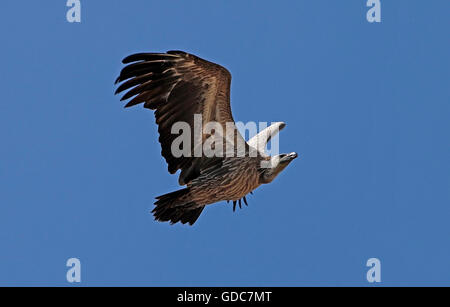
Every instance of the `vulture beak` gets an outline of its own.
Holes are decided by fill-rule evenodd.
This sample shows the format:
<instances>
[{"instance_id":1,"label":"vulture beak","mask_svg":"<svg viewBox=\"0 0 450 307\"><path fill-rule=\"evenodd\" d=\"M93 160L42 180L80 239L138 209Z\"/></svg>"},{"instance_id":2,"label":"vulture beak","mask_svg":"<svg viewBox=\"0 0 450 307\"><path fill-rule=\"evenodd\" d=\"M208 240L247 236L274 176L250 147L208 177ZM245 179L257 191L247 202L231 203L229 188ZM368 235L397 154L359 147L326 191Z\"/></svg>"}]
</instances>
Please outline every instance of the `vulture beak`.
<instances>
[{"instance_id":1,"label":"vulture beak","mask_svg":"<svg viewBox=\"0 0 450 307\"><path fill-rule=\"evenodd\" d=\"M298 157L297 153L293 152L288 154L287 154L283 156L280 160L280 162L284 163L286 162L290 162L296 158Z\"/></svg>"}]
</instances>

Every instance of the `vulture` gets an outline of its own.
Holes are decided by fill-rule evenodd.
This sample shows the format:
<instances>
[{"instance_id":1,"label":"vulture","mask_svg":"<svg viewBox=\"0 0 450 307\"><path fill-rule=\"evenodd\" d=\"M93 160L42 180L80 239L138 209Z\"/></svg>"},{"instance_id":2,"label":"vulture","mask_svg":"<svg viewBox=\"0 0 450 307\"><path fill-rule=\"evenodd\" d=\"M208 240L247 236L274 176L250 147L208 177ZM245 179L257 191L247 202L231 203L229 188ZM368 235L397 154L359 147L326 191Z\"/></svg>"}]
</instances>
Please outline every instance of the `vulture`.
<instances>
[{"instance_id":1,"label":"vulture","mask_svg":"<svg viewBox=\"0 0 450 307\"><path fill-rule=\"evenodd\" d=\"M298 156L295 152L270 156L265 151L268 141L286 126L283 122L273 123L246 142L237 129L233 119L230 104L231 75L227 69L219 65L182 51L169 51L165 53L141 53L133 54L123 59L124 66L116 80L117 88L115 95L124 92L121 101L127 100L125 107L129 107L143 103L144 107L153 110L158 128L161 153L168 165L169 173L174 174L179 171L179 184L185 188L157 197L153 211L155 220L174 224L178 222L193 225L207 205L222 201L233 202L233 212L238 204L241 208L242 202L247 205L246 195L261 185L269 183ZM188 133L181 153L173 148L182 148L174 145L179 136L174 128L177 123L185 123L182 127L194 129L200 124L200 133ZM202 150L208 142L214 154ZM206 130L207 123L215 123L214 129Z\"/></svg>"}]
</instances>

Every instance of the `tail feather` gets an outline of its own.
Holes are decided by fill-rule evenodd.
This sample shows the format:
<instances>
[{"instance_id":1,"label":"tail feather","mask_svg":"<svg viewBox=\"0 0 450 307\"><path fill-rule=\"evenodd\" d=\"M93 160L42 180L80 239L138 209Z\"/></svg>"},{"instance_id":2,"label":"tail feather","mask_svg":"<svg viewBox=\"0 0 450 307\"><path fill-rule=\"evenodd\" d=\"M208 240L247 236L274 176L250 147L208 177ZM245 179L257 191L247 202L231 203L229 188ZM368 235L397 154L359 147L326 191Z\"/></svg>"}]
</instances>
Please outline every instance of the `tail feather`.
<instances>
[{"instance_id":1,"label":"tail feather","mask_svg":"<svg viewBox=\"0 0 450 307\"><path fill-rule=\"evenodd\" d=\"M180 190L156 197L155 207L152 212L156 220L164 222L168 221L172 224L179 222L183 224L189 223L190 225L194 224L202 212L205 206L200 206L192 200L189 194L189 188L184 189Z\"/></svg>"}]
</instances>

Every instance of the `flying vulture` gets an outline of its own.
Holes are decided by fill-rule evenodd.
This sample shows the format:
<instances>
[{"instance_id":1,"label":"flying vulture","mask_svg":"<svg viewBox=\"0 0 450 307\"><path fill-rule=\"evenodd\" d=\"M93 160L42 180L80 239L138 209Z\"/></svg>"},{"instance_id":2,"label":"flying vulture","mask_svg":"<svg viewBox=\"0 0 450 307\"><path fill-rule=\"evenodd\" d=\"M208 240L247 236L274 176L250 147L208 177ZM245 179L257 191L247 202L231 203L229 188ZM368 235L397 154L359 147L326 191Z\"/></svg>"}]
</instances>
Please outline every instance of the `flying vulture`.
<instances>
[{"instance_id":1,"label":"flying vulture","mask_svg":"<svg viewBox=\"0 0 450 307\"><path fill-rule=\"evenodd\" d=\"M226 200L233 202L233 212L238 204L241 208L242 202L247 205L246 195L262 184L270 183L291 161L297 157L296 153L268 156L265 151L266 143L286 125L280 122L271 125L246 142L236 128L231 112L230 97L231 74L222 66L181 51L169 51L165 53L139 53L128 56L122 61L125 65L115 83L121 83L114 94L125 92L121 100L128 100L125 108L143 103L144 107L154 111L159 134L159 139L162 149L161 153L168 165L168 171L173 174L180 170L179 183L186 188L156 197L155 207L152 212L157 221L168 221L172 224L179 222L193 225L207 205ZM191 135L183 154L175 154L172 145L179 135L173 132L173 126L177 123L184 123L195 131L195 116L201 116L200 135ZM221 149L225 154L210 155L198 150L203 148L206 142L210 142L213 138L211 149ZM212 129L207 133L203 130L209 122L219 124L223 129Z\"/></svg>"}]
</instances>

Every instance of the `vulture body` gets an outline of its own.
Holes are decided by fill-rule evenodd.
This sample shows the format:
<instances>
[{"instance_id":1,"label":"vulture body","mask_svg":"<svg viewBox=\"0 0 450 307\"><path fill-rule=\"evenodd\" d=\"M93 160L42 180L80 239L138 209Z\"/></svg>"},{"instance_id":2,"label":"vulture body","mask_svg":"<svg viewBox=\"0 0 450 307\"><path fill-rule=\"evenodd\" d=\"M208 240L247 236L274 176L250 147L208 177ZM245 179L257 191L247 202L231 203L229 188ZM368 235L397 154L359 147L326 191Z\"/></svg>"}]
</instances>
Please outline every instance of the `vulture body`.
<instances>
[{"instance_id":1,"label":"vulture body","mask_svg":"<svg viewBox=\"0 0 450 307\"><path fill-rule=\"evenodd\" d=\"M125 108L143 103L145 108L154 110L162 149L161 153L168 165L168 171L173 174L180 170L179 184L187 187L158 197L153 211L155 219L159 221L168 221L173 224L178 222L194 224L206 205L225 200L233 202L233 211L238 203L248 205L245 196L262 184L271 182L291 161L297 157L296 153L276 155L272 157L265 155L264 148L271 137L284 127L285 123L276 123L264 130L247 142L243 138L235 126L230 107L230 96L231 74L222 66L181 51L170 51L166 53L139 53L128 56L122 61L125 65L115 83L121 83L115 93L126 92L120 100L129 100ZM172 129L176 123L186 123L195 131L195 115L201 115L202 123L200 136L192 135L188 153L180 156L173 153L172 145L178 136ZM221 147L223 155L197 155L198 149L212 140L214 146ZM223 127L223 133L205 133L204 128L211 121Z\"/></svg>"}]
</instances>

